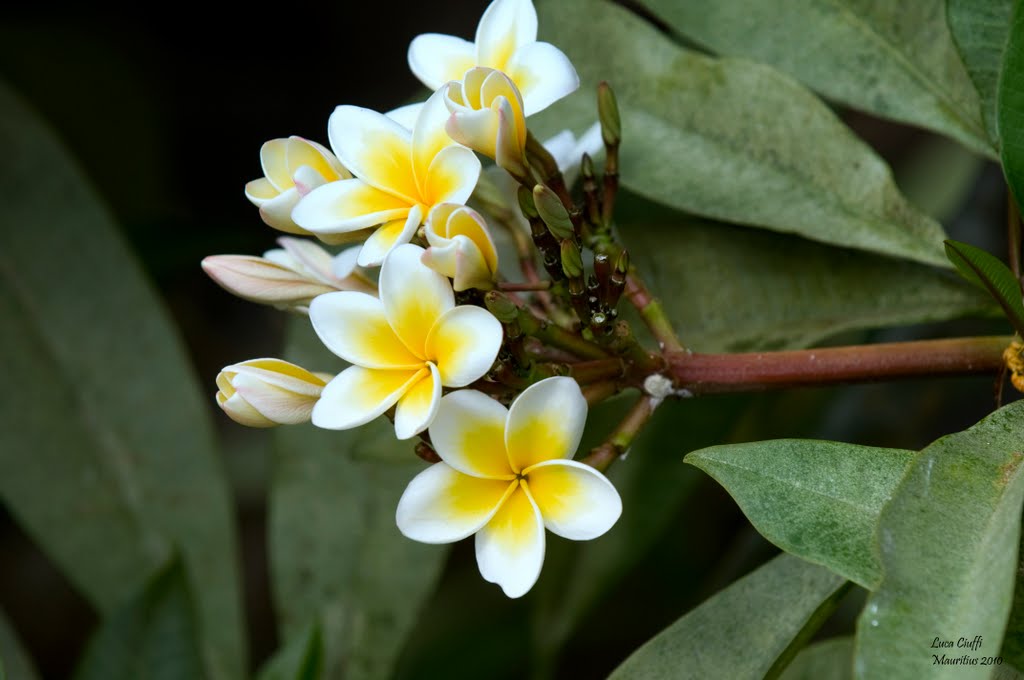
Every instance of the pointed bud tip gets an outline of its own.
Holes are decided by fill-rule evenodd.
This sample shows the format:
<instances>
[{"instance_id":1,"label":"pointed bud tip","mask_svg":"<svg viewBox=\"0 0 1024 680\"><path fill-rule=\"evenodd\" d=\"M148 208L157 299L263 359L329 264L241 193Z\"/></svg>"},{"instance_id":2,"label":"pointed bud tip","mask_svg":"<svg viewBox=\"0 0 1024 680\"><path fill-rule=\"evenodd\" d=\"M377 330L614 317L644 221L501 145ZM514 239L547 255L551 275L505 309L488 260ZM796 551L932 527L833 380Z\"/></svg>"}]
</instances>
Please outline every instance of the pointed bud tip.
<instances>
[{"instance_id":1,"label":"pointed bud tip","mask_svg":"<svg viewBox=\"0 0 1024 680\"><path fill-rule=\"evenodd\" d=\"M621 140L621 123L619 110L614 92L607 81L602 81L598 87L598 115L600 121L603 141L608 146L617 146Z\"/></svg>"},{"instance_id":2,"label":"pointed bud tip","mask_svg":"<svg viewBox=\"0 0 1024 680\"><path fill-rule=\"evenodd\" d=\"M490 312L500 321L504 323L510 323L518 317L518 307L508 296L501 292L496 290L491 290L485 294L484 299L485 305Z\"/></svg>"}]
</instances>

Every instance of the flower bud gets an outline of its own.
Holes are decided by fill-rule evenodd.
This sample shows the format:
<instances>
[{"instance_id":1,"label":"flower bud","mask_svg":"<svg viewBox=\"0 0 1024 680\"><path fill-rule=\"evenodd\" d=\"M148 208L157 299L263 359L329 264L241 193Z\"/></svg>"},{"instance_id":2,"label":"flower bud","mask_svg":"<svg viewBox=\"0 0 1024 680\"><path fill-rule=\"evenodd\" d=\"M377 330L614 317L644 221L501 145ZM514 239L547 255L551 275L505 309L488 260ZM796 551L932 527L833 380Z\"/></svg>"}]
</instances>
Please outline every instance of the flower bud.
<instances>
[{"instance_id":1,"label":"flower bud","mask_svg":"<svg viewBox=\"0 0 1024 680\"><path fill-rule=\"evenodd\" d=\"M313 407L319 399L327 380L298 366L279 359L266 358L247 361L224 368L217 377L216 382L219 389L216 395L216 402L226 414L240 424L252 427L269 427L281 424L296 424L309 421Z\"/></svg>"},{"instance_id":2,"label":"flower bud","mask_svg":"<svg viewBox=\"0 0 1024 680\"><path fill-rule=\"evenodd\" d=\"M246 197L260 209L261 218L270 226L284 232L308 235L307 231L298 226L291 218L292 210L302 197L317 187L329 182L352 177L349 172L331 152L321 145L296 136L268 141L262 146L260 154L265 177L247 183L245 189Z\"/></svg>"},{"instance_id":3,"label":"flower bud","mask_svg":"<svg viewBox=\"0 0 1024 680\"><path fill-rule=\"evenodd\" d=\"M467 207L450 203L445 203L434 207L429 214L424 233L430 247L422 254L422 262L432 269L452 279L454 291L459 292L473 288L488 290L492 288L497 275L498 265L497 251L484 219L479 213Z\"/></svg>"},{"instance_id":4,"label":"flower bud","mask_svg":"<svg viewBox=\"0 0 1024 680\"><path fill-rule=\"evenodd\" d=\"M506 295L499 291L492 290L486 294L484 299L485 305L490 313L503 323L510 323L514 321L518 318L519 310L517 305Z\"/></svg>"},{"instance_id":5,"label":"flower bud","mask_svg":"<svg viewBox=\"0 0 1024 680\"><path fill-rule=\"evenodd\" d=\"M497 165L517 177L527 176L525 153L527 133L521 95L515 85L504 73L490 68L476 67L467 71L461 81L452 81L444 87L444 100L451 114L445 129L452 139L496 161Z\"/></svg>"},{"instance_id":6,"label":"flower bud","mask_svg":"<svg viewBox=\"0 0 1024 680\"><path fill-rule=\"evenodd\" d=\"M537 212L555 238L561 240L574 238L574 228L568 213L558 196L551 189L538 183L533 190L533 197Z\"/></svg>"},{"instance_id":7,"label":"flower bud","mask_svg":"<svg viewBox=\"0 0 1024 680\"><path fill-rule=\"evenodd\" d=\"M539 217L533 196L533 192L525 186L520 185L517 191L518 204L523 215L527 220L533 219Z\"/></svg>"},{"instance_id":8,"label":"flower bud","mask_svg":"<svg viewBox=\"0 0 1024 680\"><path fill-rule=\"evenodd\" d=\"M598 114L604 143L608 146L618 146L621 140L621 122L616 97L611 87L605 80L598 85Z\"/></svg>"},{"instance_id":9,"label":"flower bud","mask_svg":"<svg viewBox=\"0 0 1024 680\"><path fill-rule=\"evenodd\" d=\"M562 268L565 275L571 279L583 276L583 264L580 250L572 240L567 239L562 241L561 246L561 256Z\"/></svg>"}]
</instances>

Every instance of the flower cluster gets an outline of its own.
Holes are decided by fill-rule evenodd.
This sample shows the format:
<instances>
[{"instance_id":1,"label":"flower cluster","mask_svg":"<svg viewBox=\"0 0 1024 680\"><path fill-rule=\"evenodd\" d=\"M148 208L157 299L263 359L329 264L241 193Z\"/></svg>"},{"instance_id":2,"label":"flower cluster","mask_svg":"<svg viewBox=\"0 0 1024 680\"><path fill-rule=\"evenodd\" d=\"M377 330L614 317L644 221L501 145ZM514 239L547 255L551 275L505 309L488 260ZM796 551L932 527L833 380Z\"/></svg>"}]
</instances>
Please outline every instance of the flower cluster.
<instances>
[{"instance_id":1,"label":"flower cluster","mask_svg":"<svg viewBox=\"0 0 1024 680\"><path fill-rule=\"evenodd\" d=\"M475 534L480 572L512 598L525 594L537 579L544 556L544 529L577 541L597 537L612 527L622 510L618 494L600 471L571 459L579 445L588 407L577 380L521 370L509 379L509 366L522 366L527 354L520 327L497 308L516 315L530 304L495 295L500 281L498 249L485 216L466 205L477 190L480 205L502 205L497 217L521 243L538 226L523 216L514 184L534 185L548 181L535 162L539 153L549 175L567 171L598 150L596 126L578 141L568 131L550 141L548 150L531 139L525 118L576 90L580 82L569 59L555 46L537 41L537 16L531 0L494 0L481 18L474 42L437 34L419 35L408 48L410 69L434 92L425 102L382 113L351 105L338 106L328 121L329 148L296 136L264 143L260 153L264 177L247 183L245 193L268 226L291 235L261 257L226 255L206 257L202 268L222 287L245 299L307 315L322 344L350 365L335 375L317 373L279 359L257 359L227 366L217 378L217 403L234 421L255 427L308 422L325 429L346 430L387 415L399 440L420 437L437 461L411 481L396 510L398 527L410 539L431 543L451 542ZM563 250L580 253L572 232L556 232ZM317 238L326 245L357 244L336 254L301 236ZM496 162L484 176L478 153ZM596 347L583 357L606 355Z\"/></svg>"}]
</instances>

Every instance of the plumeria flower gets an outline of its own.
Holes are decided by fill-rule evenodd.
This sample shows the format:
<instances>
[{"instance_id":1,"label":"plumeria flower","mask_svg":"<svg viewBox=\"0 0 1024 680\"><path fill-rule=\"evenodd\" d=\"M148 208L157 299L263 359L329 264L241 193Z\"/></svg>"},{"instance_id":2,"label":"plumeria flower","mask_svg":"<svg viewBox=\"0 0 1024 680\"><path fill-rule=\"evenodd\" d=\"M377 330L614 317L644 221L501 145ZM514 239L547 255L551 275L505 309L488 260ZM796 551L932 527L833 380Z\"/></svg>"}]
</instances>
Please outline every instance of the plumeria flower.
<instances>
[{"instance_id":1,"label":"plumeria flower","mask_svg":"<svg viewBox=\"0 0 1024 680\"><path fill-rule=\"evenodd\" d=\"M292 217L299 226L324 238L381 225L365 242L357 258L360 266L378 266L394 247L409 242L434 205L447 202L464 204L471 194L480 174L481 164L471 151L453 142L444 130L448 113L441 93L436 93L421 107L411 132L388 116L356 106L339 106L330 117L329 136L333 150L355 177L326 184L310 192L294 209Z\"/></svg>"},{"instance_id":2,"label":"plumeria flower","mask_svg":"<svg viewBox=\"0 0 1024 680\"><path fill-rule=\"evenodd\" d=\"M371 293L376 292L376 285L355 265L359 248L351 248L333 256L315 243L307 240L283 237L278 242L284 247L267 251L263 257L236 255L221 255L209 256L202 261L203 270L223 288L243 299L284 309L306 311L311 300L319 295L339 290L353 290Z\"/></svg>"},{"instance_id":3,"label":"plumeria flower","mask_svg":"<svg viewBox=\"0 0 1024 680\"><path fill-rule=\"evenodd\" d=\"M328 384L312 412L312 424L326 429L349 429L371 421L397 404L394 421L397 438L405 440L427 429L434 417L441 399L441 387L463 387L482 377L494 362L504 337L500 322L484 308L469 305L455 306L453 290L447 278L422 264L423 249L410 243L396 247L384 260L379 282L380 298L357 292L332 292L314 299L310 307L310 318L317 334L331 351L352 364Z\"/></svg>"},{"instance_id":4,"label":"plumeria flower","mask_svg":"<svg viewBox=\"0 0 1024 680\"><path fill-rule=\"evenodd\" d=\"M296 424L309 421L315 404L331 376L312 373L301 367L279 359L266 358L251 360L225 367L218 375L216 381L219 390L216 395L216 401L225 413L238 423L252 427L269 427L281 424Z\"/></svg>"},{"instance_id":5,"label":"plumeria flower","mask_svg":"<svg viewBox=\"0 0 1024 680\"><path fill-rule=\"evenodd\" d=\"M446 203L435 207L431 212L425 228L425 236L430 246L423 255L423 263L432 269L452 279L454 291L459 292L472 288L487 290L492 289L498 273L498 254L484 218L477 212L467 207L455 204Z\"/></svg>"},{"instance_id":6,"label":"plumeria flower","mask_svg":"<svg viewBox=\"0 0 1024 680\"><path fill-rule=\"evenodd\" d=\"M521 92L526 116L536 113L579 88L579 78L567 56L552 44L537 41L537 14L531 0L494 0L484 13L478 25L474 43L452 36L437 34L426 34L416 37L409 46L408 59L411 70L430 90L436 90L447 82L461 80L465 72L475 66L489 67L505 73Z\"/></svg>"},{"instance_id":7,"label":"plumeria flower","mask_svg":"<svg viewBox=\"0 0 1024 680\"><path fill-rule=\"evenodd\" d=\"M588 408L578 384L569 377L553 377L531 385L507 409L497 401L475 390L462 390L445 396L429 432L433 446L442 460L417 475L404 492L395 514L398 527L405 536L426 543L450 543L476 534L476 555L480 572L487 581L499 584L508 597L521 597L538 579L545 553L545 528L560 536L575 540L590 540L607 532L621 515L621 500L614 486L597 470L570 459L579 445Z\"/></svg>"},{"instance_id":8,"label":"plumeria flower","mask_svg":"<svg viewBox=\"0 0 1024 680\"><path fill-rule=\"evenodd\" d=\"M494 159L497 165L517 177L527 177L525 151L527 131L521 95L513 82L503 73L492 68L476 67L466 72L461 80L450 82L440 90L451 116L445 127L451 138L488 157Z\"/></svg>"},{"instance_id":9,"label":"plumeria flower","mask_svg":"<svg viewBox=\"0 0 1024 680\"><path fill-rule=\"evenodd\" d=\"M278 230L290 233L305 234L309 233L294 223L290 215L298 201L313 189L327 183L351 177L351 175L332 153L321 145L297 136L275 139L264 143L260 152L261 161L265 177L246 183L245 196L260 209L260 214L265 223Z\"/></svg>"}]
</instances>

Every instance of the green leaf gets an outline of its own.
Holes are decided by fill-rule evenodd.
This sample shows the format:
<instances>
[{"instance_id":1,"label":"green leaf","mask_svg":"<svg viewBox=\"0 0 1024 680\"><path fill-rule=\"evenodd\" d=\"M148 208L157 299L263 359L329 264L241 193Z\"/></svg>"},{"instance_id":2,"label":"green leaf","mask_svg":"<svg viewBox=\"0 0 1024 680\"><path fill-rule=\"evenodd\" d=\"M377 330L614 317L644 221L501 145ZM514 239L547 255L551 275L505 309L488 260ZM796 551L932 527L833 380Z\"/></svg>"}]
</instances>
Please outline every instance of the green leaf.
<instances>
[{"instance_id":1,"label":"green leaf","mask_svg":"<svg viewBox=\"0 0 1024 680\"><path fill-rule=\"evenodd\" d=\"M206 657L214 677L241 678L244 655L235 537L228 487L219 463L209 416L211 400L201 399L181 341L159 299L74 162L50 132L14 94L0 82L0 138L6 157L0 170L0 276L0 373L11 398L0 401L0 496L23 527L95 606L106 613L147 582L169 558L176 544L195 585Z\"/></svg>"},{"instance_id":2,"label":"green leaf","mask_svg":"<svg viewBox=\"0 0 1024 680\"><path fill-rule=\"evenodd\" d=\"M386 678L424 600L431 594L448 551L443 546L419 544L401 535L395 523L395 509L405 487L425 465L413 454L413 443L396 441L393 426L383 418L357 429L338 432L319 429L309 425L281 428L277 431L270 503L270 544L274 599L286 642L315 621L322 627L324 646L324 677ZM313 333L308 319L301 318L291 323L288 358L312 370L339 370L341 361L327 351Z\"/></svg>"},{"instance_id":3,"label":"green leaf","mask_svg":"<svg viewBox=\"0 0 1024 680\"><path fill-rule=\"evenodd\" d=\"M923 450L881 514L878 537L884 575L858 620L856 648L858 677L921 680L937 677L988 678L990 667L933 665L933 655L997 656L1013 597L1024 490L1024 401L1018 401L992 414L968 430L939 439ZM955 643L961 636L983 636L980 650L930 648L935 637Z\"/></svg>"},{"instance_id":4,"label":"green leaf","mask_svg":"<svg viewBox=\"0 0 1024 680\"><path fill-rule=\"evenodd\" d=\"M714 477L734 498L757 530L770 541L786 551L831 570L868 588L873 587L882 575L874 540L879 514L914 459L915 452L822 441L786 439L742 444L716 446L689 454L686 460Z\"/></svg>"},{"instance_id":5,"label":"green leaf","mask_svg":"<svg viewBox=\"0 0 1024 680\"><path fill-rule=\"evenodd\" d=\"M305 635L296 635L289 643L285 645L269 660L258 675L258 680L319 680L321 674L323 651L323 642L319 626L314 625L309 627Z\"/></svg>"},{"instance_id":6,"label":"green leaf","mask_svg":"<svg viewBox=\"0 0 1024 680\"><path fill-rule=\"evenodd\" d=\"M901 325L990 313L992 306L987 297L956 277L915 264L722 224L692 221L672 224L659 220L650 224L632 220L621 226L622 239L651 289L661 294L664 307L685 345L697 351L747 351L806 347L843 331Z\"/></svg>"},{"instance_id":7,"label":"green leaf","mask_svg":"<svg viewBox=\"0 0 1024 680\"><path fill-rule=\"evenodd\" d=\"M1018 548L1018 565L1011 610L1005 631L1003 645L1000 653L1008 663L1018 667L1024 667L1024 532L1022 532L1021 544Z\"/></svg>"},{"instance_id":8,"label":"green leaf","mask_svg":"<svg viewBox=\"0 0 1024 680\"><path fill-rule=\"evenodd\" d=\"M151 680L199 680L208 677L204 670L199 641L199 628L185 571L180 561L175 557L167 568L161 571L141 593L116 610L105 620L89 642L74 676L76 680L135 680L142 677Z\"/></svg>"},{"instance_id":9,"label":"green leaf","mask_svg":"<svg viewBox=\"0 0 1024 680\"><path fill-rule=\"evenodd\" d=\"M1000 306L1012 325L1020 335L1024 335L1024 300L1020 282L1005 264L995 257L985 251L965 243L949 240L945 241L947 256L964 278L990 294Z\"/></svg>"},{"instance_id":10,"label":"green leaf","mask_svg":"<svg viewBox=\"0 0 1024 680\"><path fill-rule=\"evenodd\" d=\"M850 635L823 641L809 646L800 652L780 677L780 680L853 680L853 639Z\"/></svg>"},{"instance_id":11,"label":"green leaf","mask_svg":"<svg viewBox=\"0 0 1024 680\"><path fill-rule=\"evenodd\" d=\"M12 680L38 680L39 676L28 653L23 647L16 632L2 610L0 610L0 680L6 677Z\"/></svg>"},{"instance_id":12,"label":"green leaf","mask_svg":"<svg viewBox=\"0 0 1024 680\"><path fill-rule=\"evenodd\" d=\"M949 136L982 153L994 155L982 123L977 94L959 58L947 26L943 0L903 0L897 3L868 0L730 0L708 3L697 0L643 0L643 4L680 33L722 55L747 58L767 64L784 71L832 100L887 118L927 128Z\"/></svg>"},{"instance_id":13,"label":"green leaf","mask_svg":"<svg viewBox=\"0 0 1024 680\"><path fill-rule=\"evenodd\" d=\"M887 164L845 126L822 101L797 82L769 67L739 59L716 59L679 47L651 26L624 9L600 0L562 0L541 5L539 19L548 39L569 54L581 77L581 90L530 122L536 130L550 134L567 127L580 131L596 119L595 86L601 80L609 80L616 90L622 117L621 182L637 193L677 209L717 219L801 235L807 238L945 266L941 251L942 227L906 202L896 187ZM586 30L579 28L585 16Z\"/></svg>"},{"instance_id":14,"label":"green leaf","mask_svg":"<svg viewBox=\"0 0 1024 680\"><path fill-rule=\"evenodd\" d=\"M784 553L721 591L681 618L637 650L610 676L611 680L678 678L720 678L761 680L772 670L777 659L787 651L792 640L798 636L824 603L830 601L846 581L827 570Z\"/></svg>"},{"instance_id":15,"label":"green leaf","mask_svg":"<svg viewBox=\"0 0 1024 680\"><path fill-rule=\"evenodd\" d=\"M1000 75L996 107L997 123L1001 141L1001 157L1006 178L1018 205L1024 205L1024 88L1021 84L1024 80L1024 1L1014 0L1011 27L1003 59L1002 71Z\"/></svg>"},{"instance_id":16,"label":"green leaf","mask_svg":"<svg viewBox=\"0 0 1024 680\"><path fill-rule=\"evenodd\" d=\"M978 93L986 129L994 147L999 148L999 133L996 118L996 103L999 78L1012 12L1012 0L946 0L946 12L949 29L969 75Z\"/></svg>"}]
</instances>

